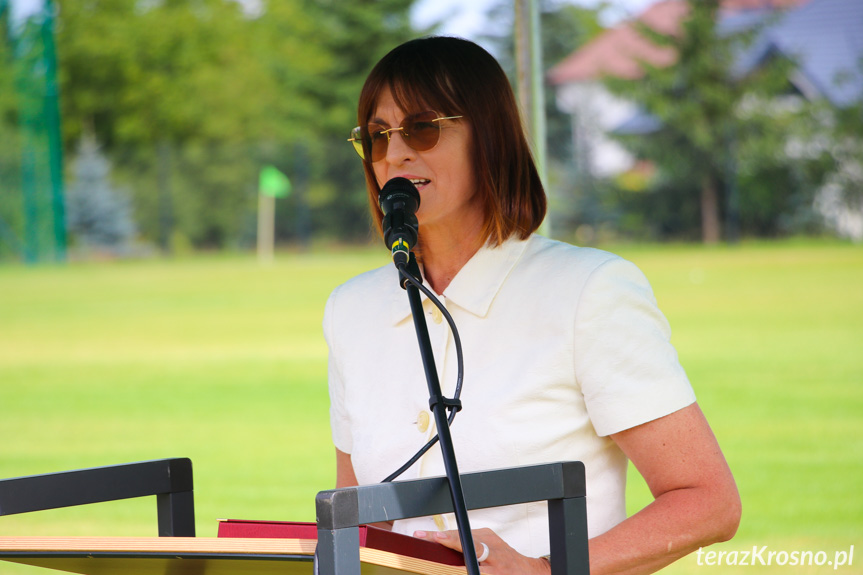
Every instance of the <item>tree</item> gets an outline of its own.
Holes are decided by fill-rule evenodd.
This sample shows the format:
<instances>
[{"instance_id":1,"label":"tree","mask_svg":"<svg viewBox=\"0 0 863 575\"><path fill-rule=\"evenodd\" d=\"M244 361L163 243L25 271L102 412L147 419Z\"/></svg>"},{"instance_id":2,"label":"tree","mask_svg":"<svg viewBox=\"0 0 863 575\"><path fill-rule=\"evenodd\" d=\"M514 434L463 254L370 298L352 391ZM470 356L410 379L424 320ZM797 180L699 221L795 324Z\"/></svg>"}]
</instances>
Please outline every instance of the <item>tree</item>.
<instances>
[{"instance_id":1,"label":"tree","mask_svg":"<svg viewBox=\"0 0 863 575\"><path fill-rule=\"evenodd\" d=\"M9 13L5 0L0 0L0 258L24 251L19 236L23 228L20 186L20 140L18 129L15 77L10 39L7 34Z\"/></svg>"},{"instance_id":2,"label":"tree","mask_svg":"<svg viewBox=\"0 0 863 575\"><path fill-rule=\"evenodd\" d=\"M65 137L69 147L89 126L115 162L118 178L132 185L142 233L168 250L177 239L199 245L224 246L239 234L243 213L253 205L248 182L253 181L255 170L253 141L274 134L285 123L271 120L282 105L277 82L254 51L254 22L246 17L237 3L220 0L168 0L143 4L130 0L91 0L84 2L64 2L61 6L61 30L58 42L61 64Z\"/></svg>"},{"instance_id":3,"label":"tree","mask_svg":"<svg viewBox=\"0 0 863 575\"><path fill-rule=\"evenodd\" d=\"M70 234L76 237L85 249L99 249L117 253L121 253L129 248L135 233L130 201L123 192L115 188L110 182L110 164L101 152L93 136L84 135L81 140L78 156L74 170L74 178L66 190L67 226Z\"/></svg>"},{"instance_id":4,"label":"tree","mask_svg":"<svg viewBox=\"0 0 863 575\"><path fill-rule=\"evenodd\" d=\"M557 107L553 90L545 89L546 143L548 157L546 191L549 198L549 218L554 218L552 229L557 236L565 235L584 209L585 195L577 192L574 185L572 130L570 118ZM603 31L599 18L606 5L601 1L596 7L588 8L552 0L540 1L540 21L542 45L543 67L546 71ZM492 6L488 14L489 20L497 24L491 28L507 31L499 35L488 34L481 39L488 45L514 85L516 76L515 45L512 22L514 15L514 6L512 0L507 0Z\"/></svg>"},{"instance_id":5,"label":"tree","mask_svg":"<svg viewBox=\"0 0 863 575\"><path fill-rule=\"evenodd\" d=\"M779 158L782 154L782 143L787 135L781 128L790 122L765 104L787 92L789 70L793 62L776 59L766 63L755 73L739 79L732 73L735 57L757 33L758 27L739 32L725 34L716 26L720 0L687 0L689 13L679 35L663 35L642 24L638 28L648 38L659 45L671 46L677 53L677 63L662 69L643 64L644 76L634 81L608 78L606 84L613 92L635 101L661 124L660 131L645 138L627 138L623 140L638 155L654 162L660 169L661 175L656 185L666 189L670 186L698 190L701 238L706 243L716 243L722 238L723 205L728 211L729 220L734 223L737 207L738 173L756 173L761 169L748 164L744 150L764 157Z\"/></svg>"},{"instance_id":6,"label":"tree","mask_svg":"<svg viewBox=\"0 0 863 575\"><path fill-rule=\"evenodd\" d=\"M62 26L59 41L66 143L71 148L85 130L91 129L114 164L116 178L131 187L141 235L167 247L176 242L202 247L238 246L249 238L253 226L257 175L261 165L272 164L291 176L295 193L280 205L280 238L291 237L300 228L318 226L339 237L367 234L362 172L345 138L353 124L359 87L374 62L391 47L413 35L408 18L411 3L393 0L354 2L287 0L263 2L258 13L245 13L241 4L232 0L61 0ZM309 215L302 224L284 215L284 207Z\"/></svg>"},{"instance_id":7,"label":"tree","mask_svg":"<svg viewBox=\"0 0 863 575\"><path fill-rule=\"evenodd\" d=\"M376 62L392 48L426 31L413 30L410 23L410 3L399 0L377 0L373 2L343 2L336 0L304 0L300 7L311 18L303 43L317 43L328 58L314 67L312 80L297 86L317 107L305 126L307 130L298 141L283 143L269 161L291 176L295 192L287 201L281 202L276 215L284 238L289 232L295 238L304 236L310 226L318 235L347 240L368 240L371 231L363 171L355 152L346 142L348 133L356 124L356 111L360 90L367 75ZM265 24L276 30L284 28L291 19L282 2L274 1L263 17L270 20ZM277 33L269 46L279 46L278 38L284 34Z\"/></svg>"},{"instance_id":8,"label":"tree","mask_svg":"<svg viewBox=\"0 0 863 575\"><path fill-rule=\"evenodd\" d=\"M800 153L806 155L807 159L820 158L826 166L825 173L816 201L817 209L826 220L826 224L841 236L848 237L858 242L863 241L863 136L863 98L858 97L857 101L845 106L839 106L825 102L819 102L814 115L824 120L807 134L808 149L800 149ZM859 74L863 75L863 58L858 63Z\"/></svg>"}]
</instances>

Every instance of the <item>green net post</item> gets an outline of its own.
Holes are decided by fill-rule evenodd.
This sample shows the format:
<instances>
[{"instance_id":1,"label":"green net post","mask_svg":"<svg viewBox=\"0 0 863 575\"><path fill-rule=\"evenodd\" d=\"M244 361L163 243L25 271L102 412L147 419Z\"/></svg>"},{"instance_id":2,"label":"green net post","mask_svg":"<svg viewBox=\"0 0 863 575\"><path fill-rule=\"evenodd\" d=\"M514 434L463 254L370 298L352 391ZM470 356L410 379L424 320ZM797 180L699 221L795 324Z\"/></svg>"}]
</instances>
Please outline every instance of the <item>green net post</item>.
<instances>
[{"instance_id":1,"label":"green net post","mask_svg":"<svg viewBox=\"0 0 863 575\"><path fill-rule=\"evenodd\" d=\"M17 113L20 138L20 189L23 214L23 257L26 262L64 261L66 257L66 229L63 184L63 167L56 52L54 38L55 8L53 0L42 0L41 8L21 22L14 22L9 31L13 52L13 67L15 75L15 86L18 98Z\"/></svg>"},{"instance_id":2,"label":"green net post","mask_svg":"<svg viewBox=\"0 0 863 575\"><path fill-rule=\"evenodd\" d=\"M41 29L42 40L44 48L45 78L44 115L46 124L50 181L51 210L53 217L54 260L59 261L66 261L67 237L64 192L61 123L59 104L59 88L57 80L57 61L54 37L56 10L53 0L45 0L45 16Z\"/></svg>"}]
</instances>

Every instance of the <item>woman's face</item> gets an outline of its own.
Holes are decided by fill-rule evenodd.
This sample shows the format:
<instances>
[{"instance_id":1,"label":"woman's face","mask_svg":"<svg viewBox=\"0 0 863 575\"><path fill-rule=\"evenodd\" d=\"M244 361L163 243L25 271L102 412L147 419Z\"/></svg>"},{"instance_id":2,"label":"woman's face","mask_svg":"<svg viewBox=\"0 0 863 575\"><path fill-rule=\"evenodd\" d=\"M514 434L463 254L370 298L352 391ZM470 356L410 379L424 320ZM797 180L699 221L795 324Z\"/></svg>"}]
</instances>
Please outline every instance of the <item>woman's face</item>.
<instances>
[{"instance_id":1,"label":"woman's face","mask_svg":"<svg viewBox=\"0 0 863 575\"><path fill-rule=\"evenodd\" d=\"M417 216L421 228L420 235L435 229L450 229L462 233L482 228L483 212L476 194L474 173L470 156L470 134L468 124L470 117L458 120L444 120L440 122L441 128L440 138L436 146L430 150L419 152L408 146L399 131L391 132L386 157L372 164L374 173L380 188L393 177L404 177L414 182L419 192L421 200ZM371 121L391 127L398 127L407 114L397 106L389 90L381 93ZM425 110L411 110L410 113L417 113Z\"/></svg>"}]
</instances>

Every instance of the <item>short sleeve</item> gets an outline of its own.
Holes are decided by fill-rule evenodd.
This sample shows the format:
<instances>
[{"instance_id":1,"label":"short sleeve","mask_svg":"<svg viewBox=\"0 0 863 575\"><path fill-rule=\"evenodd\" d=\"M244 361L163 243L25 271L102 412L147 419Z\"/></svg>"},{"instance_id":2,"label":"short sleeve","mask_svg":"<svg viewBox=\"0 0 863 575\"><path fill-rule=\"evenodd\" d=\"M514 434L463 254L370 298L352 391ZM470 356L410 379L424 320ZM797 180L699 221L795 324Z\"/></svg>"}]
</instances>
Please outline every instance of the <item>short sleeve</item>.
<instances>
[{"instance_id":1,"label":"short sleeve","mask_svg":"<svg viewBox=\"0 0 863 575\"><path fill-rule=\"evenodd\" d=\"M333 442L336 448L345 453L352 453L352 437L350 432L348 415L345 404L345 396L344 383L338 366L337 339L335 328L336 301L339 291L338 287L330 296L326 304L323 323L324 336L329 348L328 361L328 385L330 400L330 422Z\"/></svg>"},{"instance_id":2,"label":"short sleeve","mask_svg":"<svg viewBox=\"0 0 863 575\"><path fill-rule=\"evenodd\" d=\"M644 274L631 262L616 257L604 262L593 270L586 282L576 310L575 329L575 376L581 388L590 418L598 435L605 436L660 418L693 403L695 395L670 339L671 332L668 322L657 306L652 290Z\"/></svg>"}]
</instances>

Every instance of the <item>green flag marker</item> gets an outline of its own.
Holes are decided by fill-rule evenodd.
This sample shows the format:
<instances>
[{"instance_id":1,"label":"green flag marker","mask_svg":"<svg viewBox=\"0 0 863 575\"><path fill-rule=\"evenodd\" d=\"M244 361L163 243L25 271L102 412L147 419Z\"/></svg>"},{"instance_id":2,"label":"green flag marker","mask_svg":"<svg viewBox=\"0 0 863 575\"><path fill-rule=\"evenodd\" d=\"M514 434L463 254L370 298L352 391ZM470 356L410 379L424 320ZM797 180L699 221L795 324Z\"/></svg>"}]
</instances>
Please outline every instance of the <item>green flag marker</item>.
<instances>
[{"instance_id":1,"label":"green flag marker","mask_svg":"<svg viewBox=\"0 0 863 575\"><path fill-rule=\"evenodd\" d=\"M275 198L283 198L288 196L291 191L291 184L289 178L279 170L270 164L261 169L259 177L259 190L260 194Z\"/></svg>"}]
</instances>

